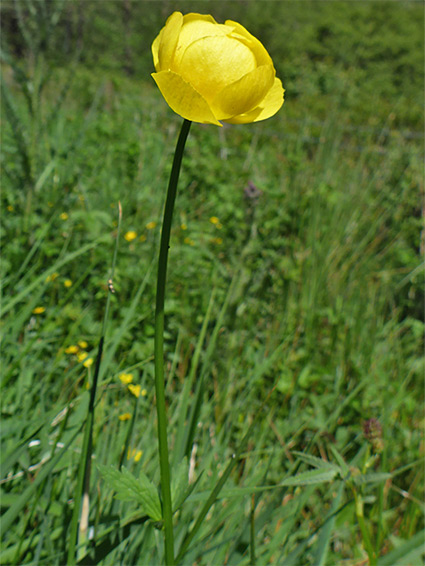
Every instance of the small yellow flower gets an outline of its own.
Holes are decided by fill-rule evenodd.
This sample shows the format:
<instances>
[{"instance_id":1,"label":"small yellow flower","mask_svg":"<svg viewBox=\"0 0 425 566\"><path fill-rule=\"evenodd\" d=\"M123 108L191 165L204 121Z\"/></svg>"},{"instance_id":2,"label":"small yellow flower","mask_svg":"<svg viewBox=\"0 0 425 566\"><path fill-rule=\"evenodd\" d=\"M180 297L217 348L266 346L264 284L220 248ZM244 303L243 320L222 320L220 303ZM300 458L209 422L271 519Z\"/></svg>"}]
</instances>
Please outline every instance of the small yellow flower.
<instances>
[{"instance_id":1,"label":"small yellow flower","mask_svg":"<svg viewBox=\"0 0 425 566\"><path fill-rule=\"evenodd\" d=\"M142 386L138 385L129 384L128 387L129 391L135 396L138 398L139 398L141 391L141 387Z\"/></svg>"},{"instance_id":2,"label":"small yellow flower","mask_svg":"<svg viewBox=\"0 0 425 566\"><path fill-rule=\"evenodd\" d=\"M66 212L64 212L60 214L60 218L65 221L66 220L67 220L69 216L68 215Z\"/></svg>"},{"instance_id":3,"label":"small yellow flower","mask_svg":"<svg viewBox=\"0 0 425 566\"><path fill-rule=\"evenodd\" d=\"M153 221L150 222L146 224L146 228L147 230L151 230L155 228L157 224L157 223Z\"/></svg>"},{"instance_id":4,"label":"small yellow flower","mask_svg":"<svg viewBox=\"0 0 425 566\"><path fill-rule=\"evenodd\" d=\"M192 246L194 245L194 241L190 238L189 237L185 237L184 239L184 243Z\"/></svg>"},{"instance_id":5,"label":"small yellow flower","mask_svg":"<svg viewBox=\"0 0 425 566\"><path fill-rule=\"evenodd\" d=\"M142 234L139 239L141 242L145 242L147 239L146 235Z\"/></svg>"},{"instance_id":6,"label":"small yellow flower","mask_svg":"<svg viewBox=\"0 0 425 566\"><path fill-rule=\"evenodd\" d=\"M79 349L78 346L74 345L70 345L65 349L65 353L70 354L75 354L77 353Z\"/></svg>"},{"instance_id":7,"label":"small yellow flower","mask_svg":"<svg viewBox=\"0 0 425 566\"><path fill-rule=\"evenodd\" d=\"M83 366L87 368L91 367L94 361L94 359L93 358L89 358L87 359L83 362Z\"/></svg>"},{"instance_id":8,"label":"small yellow flower","mask_svg":"<svg viewBox=\"0 0 425 566\"><path fill-rule=\"evenodd\" d=\"M187 230L187 224L183 223L182 223L180 227L182 228L180 229L184 231Z\"/></svg>"},{"instance_id":9,"label":"small yellow flower","mask_svg":"<svg viewBox=\"0 0 425 566\"><path fill-rule=\"evenodd\" d=\"M46 308L42 306L37 306L39 307L34 308L32 312L34 314L41 314L45 312Z\"/></svg>"},{"instance_id":10,"label":"small yellow flower","mask_svg":"<svg viewBox=\"0 0 425 566\"><path fill-rule=\"evenodd\" d=\"M120 381L125 385L127 385L133 381L133 374L129 373L121 373L119 376Z\"/></svg>"},{"instance_id":11,"label":"small yellow flower","mask_svg":"<svg viewBox=\"0 0 425 566\"><path fill-rule=\"evenodd\" d=\"M83 349L86 349L88 347L88 343L84 340L79 340L78 342L78 346Z\"/></svg>"},{"instance_id":12,"label":"small yellow flower","mask_svg":"<svg viewBox=\"0 0 425 566\"><path fill-rule=\"evenodd\" d=\"M137 238L137 233L134 231L128 231L124 236L125 240L129 242L130 242Z\"/></svg>"},{"instance_id":13,"label":"small yellow flower","mask_svg":"<svg viewBox=\"0 0 425 566\"><path fill-rule=\"evenodd\" d=\"M67 288L70 288L73 284L73 283L70 279L66 279L64 282L64 286Z\"/></svg>"},{"instance_id":14,"label":"small yellow flower","mask_svg":"<svg viewBox=\"0 0 425 566\"><path fill-rule=\"evenodd\" d=\"M223 243L223 239L220 237L216 237L211 240L212 242L218 245L221 245Z\"/></svg>"},{"instance_id":15,"label":"small yellow flower","mask_svg":"<svg viewBox=\"0 0 425 566\"><path fill-rule=\"evenodd\" d=\"M147 391L146 389L142 389L141 392L141 396L143 397L147 395Z\"/></svg>"},{"instance_id":16,"label":"small yellow flower","mask_svg":"<svg viewBox=\"0 0 425 566\"><path fill-rule=\"evenodd\" d=\"M55 272L50 275L46 277L46 282L50 282L56 280L59 275L59 273L57 272Z\"/></svg>"},{"instance_id":17,"label":"small yellow flower","mask_svg":"<svg viewBox=\"0 0 425 566\"><path fill-rule=\"evenodd\" d=\"M212 224L216 225L220 223L219 218L215 216L211 216L209 220Z\"/></svg>"},{"instance_id":18,"label":"small yellow flower","mask_svg":"<svg viewBox=\"0 0 425 566\"><path fill-rule=\"evenodd\" d=\"M85 352L82 352L77 354L77 358L79 362L83 362L87 357L89 355Z\"/></svg>"},{"instance_id":19,"label":"small yellow flower","mask_svg":"<svg viewBox=\"0 0 425 566\"><path fill-rule=\"evenodd\" d=\"M127 459L129 460L132 458L134 458L135 462L141 461L140 460L143 454L143 451L134 449L131 450L129 447L127 455Z\"/></svg>"},{"instance_id":20,"label":"small yellow flower","mask_svg":"<svg viewBox=\"0 0 425 566\"><path fill-rule=\"evenodd\" d=\"M9 212L13 212L14 211L14 207L12 205L8 205L7 208L7 209Z\"/></svg>"},{"instance_id":21,"label":"small yellow flower","mask_svg":"<svg viewBox=\"0 0 425 566\"><path fill-rule=\"evenodd\" d=\"M120 421L126 421L130 419L131 419L131 414L127 412L122 414L118 417Z\"/></svg>"}]
</instances>

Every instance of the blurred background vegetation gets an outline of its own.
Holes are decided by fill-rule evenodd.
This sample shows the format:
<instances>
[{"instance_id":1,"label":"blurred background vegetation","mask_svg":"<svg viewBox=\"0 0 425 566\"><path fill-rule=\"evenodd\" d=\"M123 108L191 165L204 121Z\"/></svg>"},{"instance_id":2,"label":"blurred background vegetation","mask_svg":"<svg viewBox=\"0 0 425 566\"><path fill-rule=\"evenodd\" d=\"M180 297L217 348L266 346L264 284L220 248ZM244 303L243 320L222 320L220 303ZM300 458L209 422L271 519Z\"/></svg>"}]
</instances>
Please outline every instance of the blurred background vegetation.
<instances>
[{"instance_id":1,"label":"blurred background vegetation","mask_svg":"<svg viewBox=\"0 0 425 566\"><path fill-rule=\"evenodd\" d=\"M296 467L307 469L293 450L334 462L336 449L354 474L367 475L373 454L373 471L390 475L382 483L353 487L345 477L339 497L338 483L296 488L283 487L257 495L255 521L258 563L333 564L365 559L365 532L357 518L353 495L364 498L366 529L383 564L420 564L417 540L423 528L423 390L423 160L424 8L422 2L168 1L2 1L2 223L3 339L2 450L4 454L1 506L14 518L6 532L2 563L63 564L81 438L78 434L64 456L45 479L40 474L58 442L65 446L81 425L102 321L117 230L117 203L122 201L123 217L95 428L96 462L117 465L125 451L125 465L158 481L153 404L153 314L157 244L165 190L180 119L167 106L149 76L153 69L150 45L172 11L211 13L219 22L236 19L265 44L286 90L284 108L269 121L243 126L192 126L183 166L172 237L166 310L168 390L172 440L181 415L179 396L189 375L202 385L203 406L196 415L196 471L210 470L202 476L201 489L211 485L273 387L265 414L260 416L244 459L231 480L232 487L278 484ZM216 505L200 540L188 556L188 564L249 564L250 499L244 494ZM120 531L120 540L113 544L106 529L135 510L129 503L111 503L112 495L94 468L90 524L96 525L95 545L108 541L110 548L95 563L154 563L157 552L154 526ZM118 377L124 372L143 388L135 415L134 398ZM383 446L378 450L364 426L376 418ZM177 538L182 537L193 516L189 506L176 523ZM321 522L337 499L340 506L328 533ZM67 421L56 418L72 403ZM129 411L133 420L119 419Z\"/></svg>"}]
</instances>

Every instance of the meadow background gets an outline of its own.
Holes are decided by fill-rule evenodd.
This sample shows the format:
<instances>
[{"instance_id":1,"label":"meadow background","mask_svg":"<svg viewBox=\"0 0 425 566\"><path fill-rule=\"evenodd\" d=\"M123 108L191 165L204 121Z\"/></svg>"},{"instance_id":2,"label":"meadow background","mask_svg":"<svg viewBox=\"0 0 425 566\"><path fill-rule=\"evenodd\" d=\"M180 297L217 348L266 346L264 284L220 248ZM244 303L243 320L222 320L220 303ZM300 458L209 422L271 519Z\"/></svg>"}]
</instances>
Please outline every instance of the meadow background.
<instances>
[{"instance_id":1,"label":"meadow background","mask_svg":"<svg viewBox=\"0 0 425 566\"><path fill-rule=\"evenodd\" d=\"M118 232L118 201L123 209L95 417L89 535L80 564L157 564L162 552L160 533L133 502L117 501L96 465L124 466L136 476L141 469L155 485L159 485L153 369L153 317L159 230L169 171L181 120L167 106L151 78L153 67L150 46L171 11L211 13L218 21L236 19L265 44L286 90L285 105L273 119L245 126L192 126L182 167L172 233L166 305L167 396L173 471L184 452L189 457L191 478L200 480L175 519L177 547L187 532L206 493L214 485L255 418L247 447L186 556L183 564L271 564L302 565L368 564L372 545L380 565L420 566L423 537L423 392L423 237L422 226L423 156L424 7L421 2L157 1L2 1L2 156L1 229L2 328L1 477L2 537L1 564L65 564L84 423ZM188 407L182 404L184 384L191 386ZM293 478L313 471L310 482Z\"/></svg>"}]
</instances>

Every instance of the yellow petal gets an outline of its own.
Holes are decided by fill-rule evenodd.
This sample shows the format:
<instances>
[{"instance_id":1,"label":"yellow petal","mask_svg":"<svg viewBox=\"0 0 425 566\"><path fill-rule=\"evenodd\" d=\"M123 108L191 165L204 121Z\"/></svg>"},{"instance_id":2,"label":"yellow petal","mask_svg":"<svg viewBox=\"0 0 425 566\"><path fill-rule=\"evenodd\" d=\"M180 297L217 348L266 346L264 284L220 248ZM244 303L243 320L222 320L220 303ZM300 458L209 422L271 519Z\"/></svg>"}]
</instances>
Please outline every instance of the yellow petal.
<instances>
[{"instance_id":1,"label":"yellow petal","mask_svg":"<svg viewBox=\"0 0 425 566\"><path fill-rule=\"evenodd\" d=\"M198 40L189 45L182 56L178 71L186 82L190 83L206 100L211 101L225 86L235 82L256 68L256 60L252 51L241 42L223 35L224 36L205 37Z\"/></svg>"},{"instance_id":2,"label":"yellow petal","mask_svg":"<svg viewBox=\"0 0 425 566\"><path fill-rule=\"evenodd\" d=\"M235 124L242 124L260 121L268 118L274 115L281 107L284 101L284 90L281 81L276 77L273 86L261 102L258 107L247 113L232 117L233 118L222 120L228 123Z\"/></svg>"},{"instance_id":3,"label":"yellow petal","mask_svg":"<svg viewBox=\"0 0 425 566\"><path fill-rule=\"evenodd\" d=\"M165 27L163 28L158 48L158 67L154 67L160 71L169 69L171 65L178 42L179 36L183 23L183 15L179 12L174 12L167 20Z\"/></svg>"},{"instance_id":4,"label":"yellow petal","mask_svg":"<svg viewBox=\"0 0 425 566\"><path fill-rule=\"evenodd\" d=\"M184 81L182 77L171 71L163 71L151 74L166 101L173 111L188 120L201 123L209 123L221 126L212 111L206 100L188 83Z\"/></svg>"},{"instance_id":5,"label":"yellow petal","mask_svg":"<svg viewBox=\"0 0 425 566\"><path fill-rule=\"evenodd\" d=\"M192 13L190 13L183 16L183 25L179 37L178 44L175 55L175 62L176 68L171 70L176 70L180 64L181 58L184 52L189 45L198 40L205 37L209 37L229 35L232 31L233 28L222 24L218 24L211 15L207 15Z\"/></svg>"},{"instance_id":6,"label":"yellow petal","mask_svg":"<svg viewBox=\"0 0 425 566\"><path fill-rule=\"evenodd\" d=\"M224 87L214 100L212 106L214 112L218 119L227 119L242 114L246 113L258 106L273 86L275 75L275 71L272 65L263 65L250 72L237 81Z\"/></svg>"},{"instance_id":7,"label":"yellow petal","mask_svg":"<svg viewBox=\"0 0 425 566\"><path fill-rule=\"evenodd\" d=\"M163 28L158 35L154 40L151 47L152 54L153 56L154 66L157 71L159 71L159 47L161 39L163 34L164 28Z\"/></svg>"},{"instance_id":8,"label":"yellow petal","mask_svg":"<svg viewBox=\"0 0 425 566\"><path fill-rule=\"evenodd\" d=\"M240 24L231 20L227 20L225 23L226 26L233 27L232 37L236 37L242 41L252 50L255 55L257 62L257 66L272 64L272 60L269 54L260 41L251 34Z\"/></svg>"}]
</instances>

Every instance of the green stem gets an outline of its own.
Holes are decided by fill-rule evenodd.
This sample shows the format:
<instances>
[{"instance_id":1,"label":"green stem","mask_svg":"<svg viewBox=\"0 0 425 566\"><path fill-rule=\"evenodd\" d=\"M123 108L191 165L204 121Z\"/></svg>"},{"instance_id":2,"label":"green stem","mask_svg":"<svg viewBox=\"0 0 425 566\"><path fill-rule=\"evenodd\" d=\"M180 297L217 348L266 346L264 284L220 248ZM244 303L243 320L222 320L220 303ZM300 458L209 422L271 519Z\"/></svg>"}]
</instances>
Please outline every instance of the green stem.
<instances>
[{"instance_id":1,"label":"green stem","mask_svg":"<svg viewBox=\"0 0 425 566\"><path fill-rule=\"evenodd\" d=\"M168 254L171 226L178 181L184 148L191 124L189 120L184 120L181 129L176 148L168 187L163 220L158 267L155 324L155 380L159 451L163 515L165 535L165 560L166 566L174 566L174 544L172 514L172 507L170 483L170 474L167 435L167 425L165 395L164 370L163 336L164 330L164 311L165 289Z\"/></svg>"},{"instance_id":2,"label":"green stem","mask_svg":"<svg viewBox=\"0 0 425 566\"><path fill-rule=\"evenodd\" d=\"M109 289L98 348L93 379L90 392L90 396L85 426L81 455L79 465L74 501L74 507L71 522L67 561L67 566L74 566L81 556L80 555L85 552L84 544L79 550L77 547L77 541L81 515L81 502L85 493L88 495L90 481L91 461L92 455L93 425L94 421L96 393L106 331L109 314L112 290L113 286ZM119 214L118 219L117 235L115 244L110 281L112 285L116 262L122 214L121 205L122 204L118 203Z\"/></svg>"}]
</instances>

